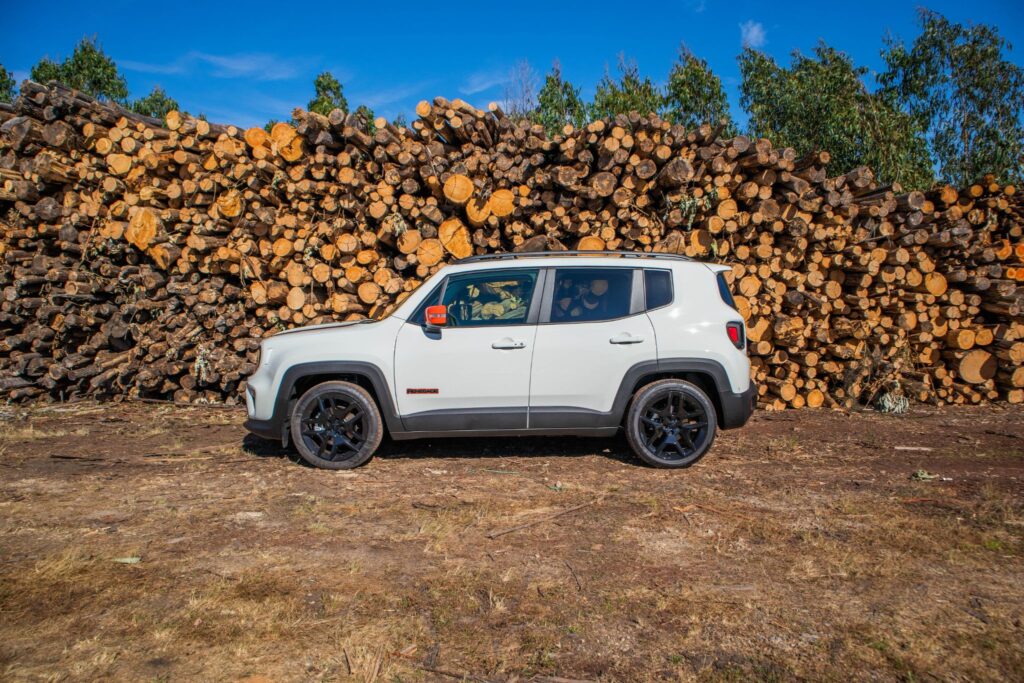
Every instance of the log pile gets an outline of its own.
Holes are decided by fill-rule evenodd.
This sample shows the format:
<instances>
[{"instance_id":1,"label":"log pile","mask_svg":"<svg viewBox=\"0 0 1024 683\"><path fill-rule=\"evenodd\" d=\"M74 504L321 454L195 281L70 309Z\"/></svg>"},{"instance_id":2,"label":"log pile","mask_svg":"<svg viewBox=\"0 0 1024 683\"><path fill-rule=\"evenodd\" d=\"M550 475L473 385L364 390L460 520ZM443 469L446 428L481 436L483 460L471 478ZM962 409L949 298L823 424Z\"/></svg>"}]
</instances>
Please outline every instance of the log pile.
<instances>
[{"instance_id":1,"label":"log pile","mask_svg":"<svg viewBox=\"0 0 1024 683\"><path fill-rule=\"evenodd\" d=\"M281 329L331 320L383 315L446 262L486 251L592 249L674 252L730 264L738 308L745 318L762 408L841 406L872 402L886 392L933 403L1024 402L1024 203L1014 187L988 179L961 190L944 185L923 193L878 184L867 167L832 175L827 151L804 155L742 136L724 140L712 125L689 131L651 116L631 114L547 136L539 125L509 118L496 104L481 112L461 100L421 102L409 128L335 111L328 116L295 110L293 123L242 130L172 112L164 122L136 115L61 86L25 82L15 105L0 105L0 395L10 399L140 396L192 401L237 401L262 337Z\"/></svg>"}]
</instances>

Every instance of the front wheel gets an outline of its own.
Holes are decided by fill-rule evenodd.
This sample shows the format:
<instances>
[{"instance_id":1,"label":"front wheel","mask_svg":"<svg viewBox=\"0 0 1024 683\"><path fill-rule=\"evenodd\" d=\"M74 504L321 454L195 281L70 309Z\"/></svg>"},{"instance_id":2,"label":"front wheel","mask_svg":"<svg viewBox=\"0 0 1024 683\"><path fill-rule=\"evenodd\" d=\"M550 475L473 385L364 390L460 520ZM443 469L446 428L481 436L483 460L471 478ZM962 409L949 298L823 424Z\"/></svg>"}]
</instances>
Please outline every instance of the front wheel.
<instances>
[{"instance_id":1,"label":"front wheel","mask_svg":"<svg viewBox=\"0 0 1024 683\"><path fill-rule=\"evenodd\" d=\"M717 418L714 405L700 388L690 382L674 379L654 381L640 389L635 395L628 412L625 427L627 439L633 451L647 464L662 468L678 468L687 467L698 461L712 445L716 434Z\"/></svg>"},{"instance_id":2,"label":"front wheel","mask_svg":"<svg viewBox=\"0 0 1024 683\"><path fill-rule=\"evenodd\" d=\"M311 387L295 404L290 421L292 439L301 457L314 466L329 469L351 469L361 465L371 458L381 441L383 434L382 417L373 399L361 386L341 381L330 381Z\"/></svg>"}]
</instances>

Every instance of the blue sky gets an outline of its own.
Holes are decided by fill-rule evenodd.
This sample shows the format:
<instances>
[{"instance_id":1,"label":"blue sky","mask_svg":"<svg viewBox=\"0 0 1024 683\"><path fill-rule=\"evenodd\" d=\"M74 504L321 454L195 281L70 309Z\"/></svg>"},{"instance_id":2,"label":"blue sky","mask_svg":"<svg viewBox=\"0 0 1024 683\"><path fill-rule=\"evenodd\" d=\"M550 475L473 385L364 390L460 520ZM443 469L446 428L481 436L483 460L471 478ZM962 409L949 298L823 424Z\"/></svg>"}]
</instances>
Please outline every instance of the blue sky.
<instances>
[{"instance_id":1,"label":"blue sky","mask_svg":"<svg viewBox=\"0 0 1024 683\"><path fill-rule=\"evenodd\" d=\"M526 59L541 77L558 58L565 76L590 96L606 68L615 69L619 52L636 61L642 72L662 84L682 42L711 65L724 81L735 111L739 116L737 55L744 39L785 63L793 49L809 52L820 38L851 55L858 64L881 69L879 53L887 32L911 40L916 33L916 3L859 1L848 3L679 0L659 3L541 2L518 0L491 2L306 4L205 2L145 3L105 0L99 3L46 2L44 20L36 3L6 2L0 34L0 62L21 80L40 57L63 58L83 36L96 36L125 73L133 97L143 96L159 83L189 111L203 112L213 121L248 126L288 117L293 106L305 106L311 96L314 76L329 69L343 82L350 105L366 104L389 119L401 112L410 118L417 101L435 96L460 97L478 106L501 99L511 66ZM1010 59L1024 65L1024 0L968 3L943 0L926 4L955 21L995 24L1015 48Z\"/></svg>"}]
</instances>

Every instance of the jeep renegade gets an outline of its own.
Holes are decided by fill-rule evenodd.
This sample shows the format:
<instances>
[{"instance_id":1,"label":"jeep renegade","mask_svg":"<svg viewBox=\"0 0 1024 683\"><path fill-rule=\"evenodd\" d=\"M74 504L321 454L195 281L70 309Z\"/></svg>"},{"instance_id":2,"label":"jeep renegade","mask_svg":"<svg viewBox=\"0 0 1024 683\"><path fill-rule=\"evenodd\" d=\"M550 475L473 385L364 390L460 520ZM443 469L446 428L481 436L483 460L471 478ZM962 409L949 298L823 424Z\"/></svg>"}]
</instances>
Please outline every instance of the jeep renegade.
<instances>
[{"instance_id":1,"label":"jeep renegade","mask_svg":"<svg viewBox=\"0 0 1024 683\"><path fill-rule=\"evenodd\" d=\"M262 341L258 368L246 384L247 428L258 435L294 444L302 458L317 467L349 469L369 461L386 431L395 440L455 436L569 435L610 437L623 428L631 449L645 462L656 467L687 467L703 457L719 430L744 426L752 412L757 391L751 383L744 324L724 278L727 266L700 263L681 256L619 252L547 252L475 256L441 268L383 319L317 325L279 333Z\"/></svg>"}]
</instances>

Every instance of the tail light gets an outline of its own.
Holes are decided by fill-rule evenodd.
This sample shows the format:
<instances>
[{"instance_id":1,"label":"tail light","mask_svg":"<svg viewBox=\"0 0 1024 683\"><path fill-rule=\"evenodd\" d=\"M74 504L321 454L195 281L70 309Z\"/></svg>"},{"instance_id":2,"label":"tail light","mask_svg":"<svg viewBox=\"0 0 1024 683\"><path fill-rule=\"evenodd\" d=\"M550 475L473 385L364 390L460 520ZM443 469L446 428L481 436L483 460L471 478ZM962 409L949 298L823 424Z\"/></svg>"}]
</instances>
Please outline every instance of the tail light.
<instances>
[{"instance_id":1,"label":"tail light","mask_svg":"<svg viewBox=\"0 0 1024 683\"><path fill-rule=\"evenodd\" d=\"M741 350L745 348L745 338L743 324L739 322L730 322L726 324L727 334L730 340L735 347Z\"/></svg>"}]
</instances>

